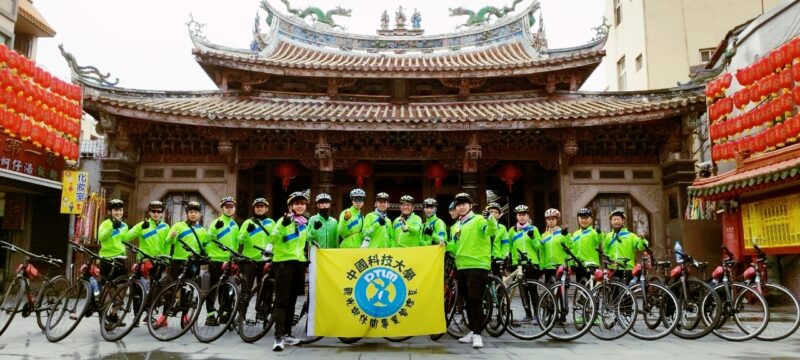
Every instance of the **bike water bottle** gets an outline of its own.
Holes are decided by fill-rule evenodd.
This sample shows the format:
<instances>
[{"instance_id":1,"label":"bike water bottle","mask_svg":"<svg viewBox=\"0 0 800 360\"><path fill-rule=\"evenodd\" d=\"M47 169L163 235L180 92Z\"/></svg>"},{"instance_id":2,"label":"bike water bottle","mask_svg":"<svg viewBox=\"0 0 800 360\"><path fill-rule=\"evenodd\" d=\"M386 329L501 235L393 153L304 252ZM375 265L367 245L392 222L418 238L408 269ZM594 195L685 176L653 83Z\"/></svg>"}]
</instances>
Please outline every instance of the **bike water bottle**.
<instances>
[{"instance_id":1,"label":"bike water bottle","mask_svg":"<svg viewBox=\"0 0 800 360\"><path fill-rule=\"evenodd\" d=\"M100 286L98 282L95 278L91 277L89 279L90 285L92 289L93 295L95 298L99 297L100 293Z\"/></svg>"},{"instance_id":2,"label":"bike water bottle","mask_svg":"<svg viewBox=\"0 0 800 360\"><path fill-rule=\"evenodd\" d=\"M679 241L675 241L674 249L676 261L679 264L683 262L683 257L680 255L683 254L683 249Z\"/></svg>"}]
</instances>

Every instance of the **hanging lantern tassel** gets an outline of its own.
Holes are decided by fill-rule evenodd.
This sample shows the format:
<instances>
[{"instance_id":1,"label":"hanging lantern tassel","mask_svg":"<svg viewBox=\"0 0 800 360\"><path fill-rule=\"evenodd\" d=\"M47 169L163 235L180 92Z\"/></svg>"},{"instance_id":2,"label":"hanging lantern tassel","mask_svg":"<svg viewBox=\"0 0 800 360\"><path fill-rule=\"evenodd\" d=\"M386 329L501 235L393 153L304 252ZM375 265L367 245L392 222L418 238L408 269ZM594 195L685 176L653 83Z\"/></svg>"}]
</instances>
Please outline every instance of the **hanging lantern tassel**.
<instances>
[{"instance_id":1,"label":"hanging lantern tassel","mask_svg":"<svg viewBox=\"0 0 800 360\"><path fill-rule=\"evenodd\" d=\"M282 181L282 187L285 192L287 192L290 184L290 178L283 178Z\"/></svg>"},{"instance_id":2,"label":"hanging lantern tassel","mask_svg":"<svg viewBox=\"0 0 800 360\"><path fill-rule=\"evenodd\" d=\"M282 162L276 166L275 171L276 176L282 179L282 187L285 192L287 192L290 184L290 180L294 178L297 174L298 170L295 164L291 162Z\"/></svg>"},{"instance_id":3,"label":"hanging lantern tassel","mask_svg":"<svg viewBox=\"0 0 800 360\"><path fill-rule=\"evenodd\" d=\"M370 163L366 161L357 161L354 165L349 172L351 177L356 178L356 183L359 188L363 188L364 184L364 179L372 175L372 167Z\"/></svg>"},{"instance_id":4,"label":"hanging lantern tassel","mask_svg":"<svg viewBox=\"0 0 800 360\"><path fill-rule=\"evenodd\" d=\"M510 193L512 190L513 184L522 177L522 172L520 168L516 165L509 163L507 163L500 168L498 172L500 177L507 185Z\"/></svg>"},{"instance_id":5,"label":"hanging lantern tassel","mask_svg":"<svg viewBox=\"0 0 800 360\"><path fill-rule=\"evenodd\" d=\"M427 177L434 180L434 186L437 192L438 192L441 187L442 183L442 179L447 178L447 171L442 164L438 162L433 162L427 165L425 172Z\"/></svg>"}]
</instances>

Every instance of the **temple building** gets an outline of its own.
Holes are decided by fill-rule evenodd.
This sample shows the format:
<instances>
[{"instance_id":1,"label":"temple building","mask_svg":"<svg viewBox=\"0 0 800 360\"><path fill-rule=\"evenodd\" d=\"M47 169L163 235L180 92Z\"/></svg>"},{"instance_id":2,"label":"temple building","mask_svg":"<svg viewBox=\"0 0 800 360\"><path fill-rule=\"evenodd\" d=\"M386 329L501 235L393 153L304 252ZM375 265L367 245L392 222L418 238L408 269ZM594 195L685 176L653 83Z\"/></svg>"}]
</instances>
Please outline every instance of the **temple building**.
<instances>
[{"instance_id":1,"label":"temple building","mask_svg":"<svg viewBox=\"0 0 800 360\"><path fill-rule=\"evenodd\" d=\"M101 183L110 196L126 199L128 213L142 214L149 200L164 199L174 217L182 215L181 205L188 199L197 199L206 204L205 218L214 216L219 198L230 194L240 200L239 216L248 216L248 203L259 195L270 199L273 215L282 215L289 192L305 189L333 194L335 211L349 205L348 192L359 185L368 192L367 209L375 193L386 190L396 203L402 194L412 195L418 203L429 196L439 199L441 216L456 192L471 191L483 209L489 189L507 205L528 204L536 224L542 226L545 208L561 208L567 225L576 228L575 211L582 207L593 207L603 228L608 230L608 213L619 206L628 210L628 228L646 233L657 249L666 249L668 221L680 218L686 203L686 188L695 177L688 128L706 110L701 86L637 92L583 92L578 90L604 57L604 34L582 46L554 49L548 47L537 1L491 20L470 24L457 33L424 35L417 22L391 30L384 15L378 35L350 34L333 28L333 21L308 22L287 6L289 16L264 0L253 30L253 42L249 49L235 49L206 40L196 22L188 25L194 58L219 89L212 91L155 91L120 88L100 78L75 74L73 79L84 87L84 110L99 120L99 130L107 135L109 152L102 160ZM332 13L350 16L349 10L338 8Z\"/></svg>"}]
</instances>

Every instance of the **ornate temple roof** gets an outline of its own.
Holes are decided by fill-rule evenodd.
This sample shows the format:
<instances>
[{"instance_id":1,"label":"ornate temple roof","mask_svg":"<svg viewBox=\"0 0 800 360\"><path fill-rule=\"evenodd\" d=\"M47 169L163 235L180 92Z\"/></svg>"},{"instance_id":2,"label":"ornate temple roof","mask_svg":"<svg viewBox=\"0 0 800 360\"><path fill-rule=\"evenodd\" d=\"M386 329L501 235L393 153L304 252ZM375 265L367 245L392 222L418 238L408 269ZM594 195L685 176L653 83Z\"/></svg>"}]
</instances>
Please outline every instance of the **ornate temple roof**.
<instances>
[{"instance_id":1,"label":"ornate temple roof","mask_svg":"<svg viewBox=\"0 0 800 360\"><path fill-rule=\"evenodd\" d=\"M174 92L131 90L84 84L84 107L90 112L103 111L120 116L167 123L225 127L276 129L312 129L350 131L365 130L383 131L400 130L420 131L433 130L439 131L574 127L629 123L642 123L704 110L704 100L701 88L676 89L635 93L631 92L614 93L558 92L547 94L540 92L508 94L500 101L493 96L475 96L472 100L438 99L434 102L415 102L399 104L353 100L344 101L332 100L325 96L301 96L285 93L255 92L245 95L238 91Z\"/></svg>"},{"instance_id":2,"label":"ornate temple roof","mask_svg":"<svg viewBox=\"0 0 800 360\"><path fill-rule=\"evenodd\" d=\"M465 31L431 36L395 36L350 34L334 30L322 24L310 25L300 18L282 14L264 0L261 7L268 13L264 24L269 27L262 31L258 17L254 29L254 39L251 49L236 49L211 43L196 31L190 31L196 60L215 81L214 73L222 69L281 75L312 77L389 78L482 78L504 76L520 76L582 68L585 77L600 63L605 53L603 49L605 38L581 46L565 49L548 49L542 32L532 32L531 25L535 23L535 14L540 7L537 0L518 13L500 18L493 23L469 28Z\"/></svg>"}]
</instances>

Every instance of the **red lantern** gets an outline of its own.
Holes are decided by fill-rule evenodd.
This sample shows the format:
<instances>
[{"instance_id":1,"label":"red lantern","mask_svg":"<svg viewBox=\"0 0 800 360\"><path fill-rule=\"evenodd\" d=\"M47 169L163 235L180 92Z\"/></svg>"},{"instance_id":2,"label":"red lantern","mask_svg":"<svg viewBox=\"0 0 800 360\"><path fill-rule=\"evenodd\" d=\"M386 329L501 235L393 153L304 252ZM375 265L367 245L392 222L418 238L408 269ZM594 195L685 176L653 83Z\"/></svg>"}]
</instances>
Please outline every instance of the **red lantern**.
<instances>
[{"instance_id":1,"label":"red lantern","mask_svg":"<svg viewBox=\"0 0 800 360\"><path fill-rule=\"evenodd\" d=\"M27 140L31 138L32 125L30 121L29 120L20 118L21 119L20 126L19 134L21 139L23 140Z\"/></svg>"},{"instance_id":2,"label":"red lantern","mask_svg":"<svg viewBox=\"0 0 800 360\"><path fill-rule=\"evenodd\" d=\"M63 147L65 142L63 138L59 136L55 136L54 143L53 142L52 152L56 154L57 156L61 154L63 150Z\"/></svg>"},{"instance_id":3,"label":"red lantern","mask_svg":"<svg viewBox=\"0 0 800 360\"><path fill-rule=\"evenodd\" d=\"M790 49L790 55L792 59L800 58L800 36L797 36L788 42Z\"/></svg>"},{"instance_id":4,"label":"red lantern","mask_svg":"<svg viewBox=\"0 0 800 360\"><path fill-rule=\"evenodd\" d=\"M431 162L427 167L425 173L428 178L434 179L434 186L437 191L439 190L442 184L442 180L447 176L447 170L438 162Z\"/></svg>"},{"instance_id":5,"label":"red lantern","mask_svg":"<svg viewBox=\"0 0 800 360\"><path fill-rule=\"evenodd\" d=\"M45 129L38 125L33 125L31 129L31 140L34 145L38 147L42 147L44 140L46 136L45 133Z\"/></svg>"},{"instance_id":6,"label":"red lantern","mask_svg":"<svg viewBox=\"0 0 800 360\"><path fill-rule=\"evenodd\" d=\"M786 142L789 137L788 129L787 128L785 124L782 123L775 126L774 129L776 140L776 146L778 147L782 147L786 145Z\"/></svg>"},{"instance_id":7,"label":"red lantern","mask_svg":"<svg viewBox=\"0 0 800 360\"><path fill-rule=\"evenodd\" d=\"M55 133L51 131L45 130L46 131L46 135L44 143L44 145L47 151L55 152L53 150L55 146L56 141L56 137L57 137Z\"/></svg>"},{"instance_id":8,"label":"red lantern","mask_svg":"<svg viewBox=\"0 0 800 360\"><path fill-rule=\"evenodd\" d=\"M522 171L518 166L511 163L506 163L498 170L498 174L502 180L506 183L511 193L513 184L522 177Z\"/></svg>"},{"instance_id":9,"label":"red lantern","mask_svg":"<svg viewBox=\"0 0 800 360\"><path fill-rule=\"evenodd\" d=\"M356 183L358 187L363 188L364 186L364 179L370 177L372 174L372 167L370 163L366 161L358 161L349 171L351 177L356 178Z\"/></svg>"},{"instance_id":10,"label":"red lantern","mask_svg":"<svg viewBox=\"0 0 800 360\"><path fill-rule=\"evenodd\" d=\"M753 70L752 66L748 66L737 70L736 76L738 83L744 87L751 85L754 81L753 76Z\"/></svg>"},{"instance_id":11,"label":"red lantern","mask_svg":"<svg viewBox=\"0 0 800 360\"><path fill-rule=\"evenodd\" d=\"M779 80L780 88L783 90L787 90L787 91L792 88L793 84L793 80L791 71L786 70L788 71L782 71L779 75Z\"/></svg>"},{"instance_id":12,"label":"red lantern","mask_svg":"<svg viewBox=\"0 0 800 360\"><path fill-rule=\"evenodd\" d=\"M736 108L741 110L745 108L749 104L750 100L749 88L744 88L734 94L733 97L734 104Z\"/></svg>"},{"instance_id":13,"label":"red lantern","mask_svg":"<svg viewBox=\"0 0 800 360\"><path fill-rule=\"evenodd\" d=\"M276 176L282 179L282 187L285 192L288 191L291 179L295 178L298 172L297 166L292 162L282 162L276 166L275 171Z\"/></svg>"}]
</instances>

